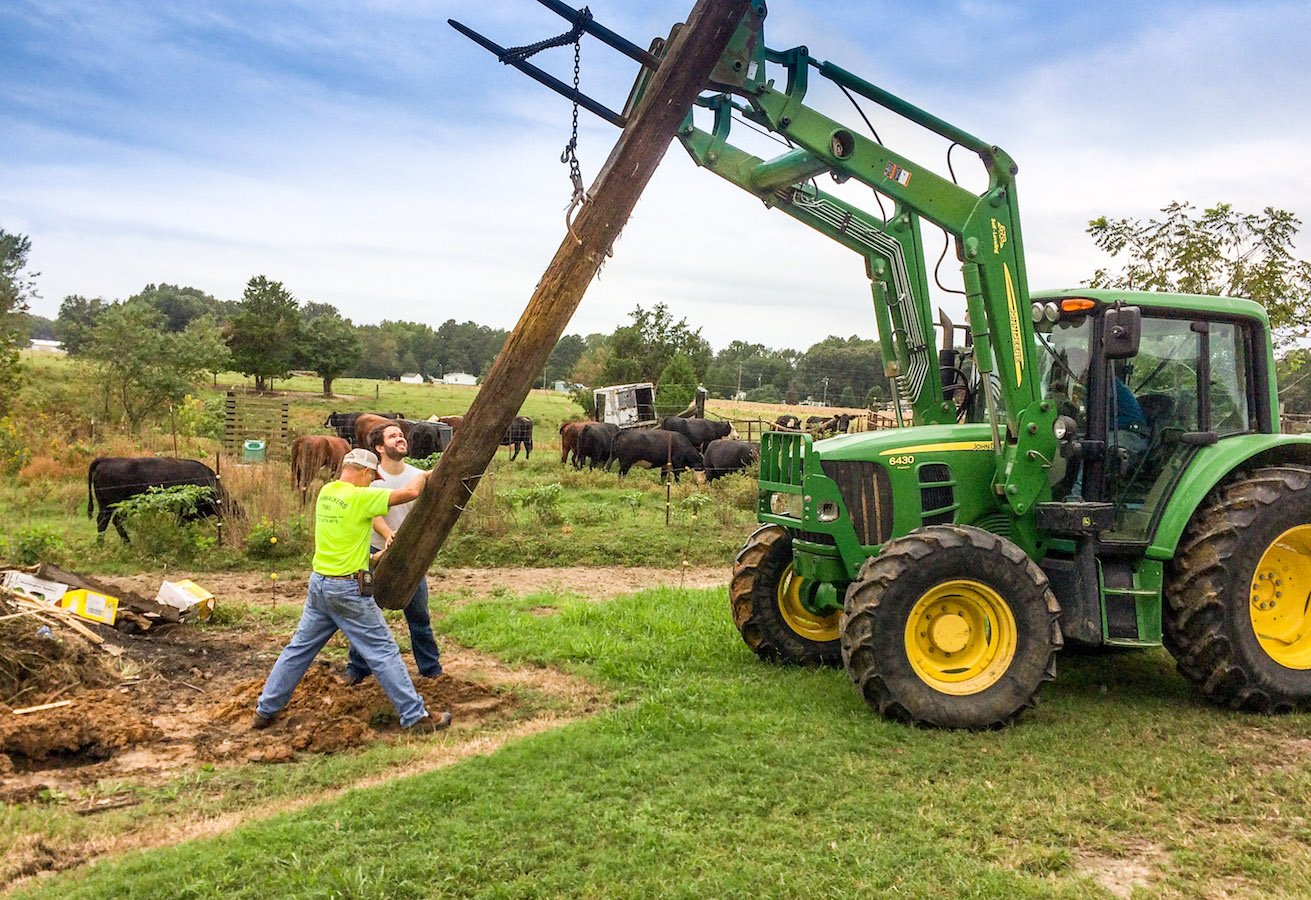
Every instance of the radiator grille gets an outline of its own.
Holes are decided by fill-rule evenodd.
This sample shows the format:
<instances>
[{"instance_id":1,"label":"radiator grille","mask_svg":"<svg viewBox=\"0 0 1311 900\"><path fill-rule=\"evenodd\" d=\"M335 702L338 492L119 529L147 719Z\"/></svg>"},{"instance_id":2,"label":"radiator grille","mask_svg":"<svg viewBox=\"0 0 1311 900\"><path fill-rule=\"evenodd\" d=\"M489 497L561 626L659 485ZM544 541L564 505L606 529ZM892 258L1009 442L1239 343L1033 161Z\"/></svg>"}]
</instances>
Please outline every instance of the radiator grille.
<instances>
[{"instance_id":1,"label":"radiator grille","mask_svg":"<svg viewBox=\"0 0 1311 900\"><path fill-rule=\"evenodd\" d=\"M823 473L837 484L849 515L858 541L863 545L883 544L891 537L893 524L893 508L891 484L887 471L875 461L821 461Z\"/></svg>"},{"instance_id":2,"label":"radiator grille","mask_svg":"<svg viewBox=\"0 0 1311 900\"><path fill-rule=\"evenodd\" d=\"M954 489L951 479L951 469L945 464L934 463L921 466L917 477L921 485L921 522L926 525L950 523L954 521L956 506L954 499Z\"/></svg>"}]
</instances>

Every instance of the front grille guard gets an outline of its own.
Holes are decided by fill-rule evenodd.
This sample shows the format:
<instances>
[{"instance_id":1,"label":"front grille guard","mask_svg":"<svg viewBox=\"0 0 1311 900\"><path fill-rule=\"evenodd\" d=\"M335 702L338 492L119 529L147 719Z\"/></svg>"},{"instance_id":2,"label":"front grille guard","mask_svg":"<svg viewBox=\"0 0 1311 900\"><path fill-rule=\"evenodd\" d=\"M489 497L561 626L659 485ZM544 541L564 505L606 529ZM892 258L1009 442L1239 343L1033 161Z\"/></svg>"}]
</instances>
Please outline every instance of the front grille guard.
<instances>
[{"instance_id":1,"label":"front grille guard","mask_svg":"<svg viewBox=\"0 0 1311 900\"><path fill-rule=\"evenodd\" d=\"M767 431L761 437L760 475L759 479L761 488L780 490L799 490L803 483L805 458L813 447L813 438L808 434Z\"/></svg>"}]
</instances>

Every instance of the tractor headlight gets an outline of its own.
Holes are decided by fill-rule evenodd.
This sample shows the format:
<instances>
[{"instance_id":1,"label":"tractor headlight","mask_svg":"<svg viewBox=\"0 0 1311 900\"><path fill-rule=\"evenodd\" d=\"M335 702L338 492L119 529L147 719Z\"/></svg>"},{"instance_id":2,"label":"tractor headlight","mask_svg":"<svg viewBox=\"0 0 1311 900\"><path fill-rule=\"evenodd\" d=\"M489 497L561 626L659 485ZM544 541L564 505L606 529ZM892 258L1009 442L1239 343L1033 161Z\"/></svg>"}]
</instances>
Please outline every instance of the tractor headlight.
<instances>
[{"instance_id":1,"label":"tractor headlight","mask_svg":"<svg viewBox=\"0 0 1311 900\"><path fill-rule=\"evenodd\" d=\"M1069 416L1062 415L1057 417L1053 426L1053 431L1054 435L1058 441L1063 441L1075 432L1077 423Z\"/></svg>"},{"instance_id":2,"label":"tractor headlight","mask_svg":"<svg viewBox=\"0 0 1311 900\"><path fill-rule=\"evenodd\" d=\"M1049 302L1044 305L1043 310L1044 318L1051 323L1056 323L1061 318L1061 308L1054 302Z\"/></svg>"},{"instance_id":3,"label":"tractor headlight","mask_svg":"<svg viewBox=\"0 0 1311 900\"><path fill-rule=\"evenodd\" d=\"M778 492L771 494L769 503L771 512L775 515L801 519L803 515L803 500L800 494Z\"/></svg>"},{"instance_id":4,"label":"tractor headlight","mask_svg":"<svg viewBox=\"0 0 1311 900\"><path fill-rule=\"evenodd\" d=\"M837 520L840 514L840 509L838 503L831 501L822 501L818 506L816 513L816 518L821 522L831 522Z\"/></svg>"}]
</instances>

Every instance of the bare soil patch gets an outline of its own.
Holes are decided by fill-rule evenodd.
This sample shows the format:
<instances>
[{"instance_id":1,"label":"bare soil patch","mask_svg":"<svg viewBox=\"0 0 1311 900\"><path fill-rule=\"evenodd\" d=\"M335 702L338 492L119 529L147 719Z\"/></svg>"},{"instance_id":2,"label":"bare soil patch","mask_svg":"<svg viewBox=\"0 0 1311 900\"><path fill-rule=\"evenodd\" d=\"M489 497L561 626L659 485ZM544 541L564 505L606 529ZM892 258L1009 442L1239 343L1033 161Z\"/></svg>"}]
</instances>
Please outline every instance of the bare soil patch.
<instances>
[{"instance_id":1,"label":"bare soil patch","mask_svg":"<svg viewBox=\"0 0 1311 900\"><path fill-rule=\"evenodd\" d=\"M491 657L442 641L444 674L434 679L419 678L407 653L412 678L430 709L452 711L453 727L440 738L411 738L400 728L394 709L373 678L350 688L339 679L340 663L315 663L273 726L258 732L249 727L255 700L286 638L248 619L231 628L161 625L133 636L97 626L115 651L65 652L60 643L35 637L35 653L46 652L59 677L34 682L10 707L0 703L0 801L11 805L54 804L86 816L160 798L157 789L188 773L251 764L293 763L309 754L359 750L380 742L425 742L411 762L328 792L296 798L293 805L317 802L350 787L365 786L487 752L516 737L571 721L605 706L607 698L580 679L543 667L508 667ZM0 864L0 890L30 876L68 868L126 849L170 844L289 808L285 797L263 808L243 807L222 815L190 809L179 799L177 811L151 821L141 816L122 828L74 843L37 830L10 836ZM432 590L476 597L503 591L569 590L598 599L659 584L723 584L725 572L706 570L685 575L677 570L515 570L451 570L431 579ZM305 580L272 581L259 573L195 575L222 603L294 603L304 599ZM103 580L153 594L159 574ZM58 699L69 706L14 716L15 706L34 706ZM401 637L404 619L388 618ZM340 634L328 646L345 650Z\"/></svg>"},{"instance_id":2,"label":"bare soil patch","mask_svg":"<svg viewBox=\"0 0 1311 900\"><path fill-rule=\"evenodd\" d=\"M662 586L701 589L727 585L732 573L727 567L701 566L680 568L574 566L570 567L510 568L451 568L438 570L427 576L430 594L456 595L456 599L477 599L505 592L522 595L540 592L568 592L593 600L606 600L620 595ZM248 573L193 573L175 571L168 574L169 580L192 579L226 603L237 602L254 605L275 605L302 601L307 589L307 577L271 577ZM99 580L153 597L161 579L161 575L153 573L118 577L104 576Z\"/></svg>"},{"instance_id":3,"label":"bare soil patch","mask_svg":"<svg viewBox=\"0 0 1311 900\"><path fill-rule=\"evenodd\" d=\"M1165 851L1160 845L1149 841L1133 840L1127 844L1122 855L1114 856L1084 850L1076 851L1073 858L1074 870L1080 874L1087 875L1118 898L1129 898L1135 889L1148 887L1165 860Z\"/></svg>"}]
</instances>

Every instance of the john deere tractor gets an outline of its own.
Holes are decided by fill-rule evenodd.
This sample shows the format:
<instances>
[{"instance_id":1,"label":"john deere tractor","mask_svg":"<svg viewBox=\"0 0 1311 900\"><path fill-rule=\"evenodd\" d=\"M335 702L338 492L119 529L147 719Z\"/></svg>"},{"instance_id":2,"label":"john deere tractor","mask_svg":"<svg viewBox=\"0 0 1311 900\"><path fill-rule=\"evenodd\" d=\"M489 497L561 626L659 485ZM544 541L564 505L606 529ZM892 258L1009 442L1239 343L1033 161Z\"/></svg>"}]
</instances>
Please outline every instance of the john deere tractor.
<instances>
[{"instance_id":1,"label":"john deere tractor","mask_svg":"<svg viewBox=\"0 0 1311 900\"><path fill-rule=\"evenodd\" d=\"M768 432L762 440L757 529L737 556L730 592L733 618L746 644L762 658L785 663L843 665L871 707L894 719L953 728L985 728L1006 724L1034 703L1063 645L1168 648L1184 676L1218 704L1273 713L1311 705L1311 439L1279 434L1270 325L1262 306L1242 299L1099 290L1029 291L1013 162L1006 153L829 62L816 61L805 46L775 51L764 44L765 3L754 0L678 137L696 163L863 256L871 283L874 315L900 427L815 441L806 434ZM862 100L946 139L947 178L890 149L877 139L805 105L815 76L840 89L865 117ZM923 222L944 232L959 269L968 325L932 317L927 274L953 264L927 262ZM637 106L666 41L644 52L555 0L539 0L590 33L644 63L624 115ZM728 142L737 122L778 137L786 151L764 160ZM981 161L987 187L977 193L957 183L951 152ZM878 216L819 186L823 177L867 187Z\"/></svg>"}]
</instances>

